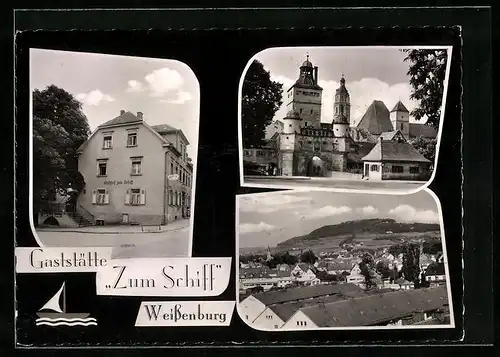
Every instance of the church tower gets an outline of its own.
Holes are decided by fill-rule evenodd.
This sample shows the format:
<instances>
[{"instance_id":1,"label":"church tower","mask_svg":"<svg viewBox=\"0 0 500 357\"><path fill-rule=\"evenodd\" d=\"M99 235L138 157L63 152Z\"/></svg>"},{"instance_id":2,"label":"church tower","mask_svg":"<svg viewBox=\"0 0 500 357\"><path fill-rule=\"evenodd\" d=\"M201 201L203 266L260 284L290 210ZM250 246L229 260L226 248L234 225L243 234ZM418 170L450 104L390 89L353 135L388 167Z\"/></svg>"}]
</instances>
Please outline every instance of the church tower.
<instances>
[{"instance_id":1,"label":"church tower","mask_svg":"<svg viewBox=\"0 0 500 357\"><path fill-rule=\"evenodd\" d=\"M318 84L318 67L313 65L309 58L308 54L299 69L299 77L295 83L289 88L285 99L287 103L287 116L293 117L298 116L302 119L301 127L306 127L321 128L321 123L320 119L321 115L321 105L322 89ZM289 127L292 123L288 123Z\"/></svg>"},{"instance_id":2,"label":"church tower","mask_svg":"<svg viewBox=\"0 0 500 357\"><path fill-rule=\"evenodd\" d=\"M340 81L340 87L336 90L334 102L334 109L333 130L337 145L337 150L341 152L349 152L349 144L348 139L349 135L350 111L350 97L347 89L345 86L345 79L343 75Z\"/></svg>"},{"instance_id":3,"label":"church tower","mask_svg":"<svg viewBox=\"0 0 500 357\"><path fill-rule=\"evenodd\" d=\"M398 101L390 113L390 118L394 132L399 129L406 139L407 141L409 138L409 112L402 102Z\"/></svg>"}]
</instances>

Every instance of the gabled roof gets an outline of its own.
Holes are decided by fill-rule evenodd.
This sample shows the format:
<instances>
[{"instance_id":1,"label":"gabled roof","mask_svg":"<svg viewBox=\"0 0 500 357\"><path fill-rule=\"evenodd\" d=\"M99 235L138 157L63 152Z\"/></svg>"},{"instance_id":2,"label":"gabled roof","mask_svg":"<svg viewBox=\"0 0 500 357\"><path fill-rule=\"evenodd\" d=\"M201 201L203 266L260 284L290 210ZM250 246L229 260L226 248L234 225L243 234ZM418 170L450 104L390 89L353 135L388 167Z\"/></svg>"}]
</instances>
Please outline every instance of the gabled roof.
<instances>
[{"instance_id":1,"label":"gabled roof","mask_svg":"<svg viewBox=\"0 0 500 357\"><path fill-rule=\"evenodd\" d=\"M299 310L315 323L317 327L365 326L370 326L387 322L410 315L417 312L434 311L438 310L449 311L448 302L448 295L445 287L439 287L426 289L406 290L372 295L330 303L302 308Z\"/></svg>"},{"instance_id":2,"label":"gabled roof","mask_svg":"<svg viewBox=\"0 0 500 357\"><path fill-rule=\"evenodd\" d=\"M339 295L352 297L357 296L362 296L365 294L363 289L353 284L325 284L323 285L316 285L301 287L296 287L273 291L269 291L255 294L253 296L267 306L269 305L287 302L291 302L323 296L332 295Z\"/></svg>"},{"instance_id":3,"label":"gabled roof","mask_svg":"<svg viewBox=\"0 0 500 357\"><path fill-rule=\"evenodd\" d=\"M81 144L77 151L77 152L81 152L96 133L100 131L108 128L112 128L118 126L135 124L142 125L156 136L161 142L164 147L170 147L177 151L178 154L180 154L170 142L164 138L155 130L149 125L145 122L130 112L125 112L119 116L100 125L94 130L86 141Z\"/></svg>"},{"instance_id":4,"label":"gabled roof","mask_svg":"<svg viewBox=\"0 0 500 357\"><path fill-rule=\"evenodd\" d=\"M409 136L413 138L413 137L417 137L421 136L425 138L435 138L437 137L438 133L437 129L430 125L426 124L413 123L409 123Z\"/></svg>"},{"instance_id":5,"label":"gabled roof","mask_svg":"<svg viewBox=\"0 0 500 357\"><path fill-rule=\"evenodd\" d=\"M398 101L394 107L391 111L392 112L398 111L401 112L409 112L408 110L401 101Z\"/></svg>"},{"instance_id":6,"label":"gabled roof","mask_svg":"<svg viewBox=\"0 0 500 357\"><path fill-rule=\"evenodd\" d=\"M171 126L167 124L158 124L160 125L155 125L151 126L153 130L154 130L160 134L176 133L180 133L186 143L189 145L189 141L181 129L178 129Z\"/></svg>"},{"instance_id":7,"label":"gabled roof","mask_svg":"<svg viewBox=\"0 0 500 357\"><path fill-rule=\"evenodd\" d=\"M329 303L338 301L343 300L347 298L340 295L328 295L297 302L289 302L277 304L269 305L268 308L274 312L281 320L286 322L295 312L301 308L315 305Z\"/></svg>"},{"instance_id":8,"label":"gabled roof","mask_svg":"<svg viewBox=\"0 0 500 357\"><path fill-rule=\"evenodd\" d=\"M140 119L135 115L129 111L128 111L98 126L98 128L102 128L110 126L126 124L134 123L135 122L142 123L142 119Z\"/></svg>"},{"instance_id":9,"label":"gabled roof","mask_svg":"<svg viewBox=\"0 0 500 357\"><path fill-rule=\"evenodd\" d=\"M392 124L390 120L390 114L388 109L382 101L375 100L370 105L356 127L366 129L370 133L375 135L379 135L383 132L388 132L393 130Z\"/></svg>"},{"instance_id":10,"label":"gabled roof","mask_svg":"<svg viewBox=\"0 0 500 357\"><path fill-rule=\"evenodd\" d=\"M383 140L393 140L395 135L396 135L397 131L391 131L389 132L384 132L380 134L379 138Z\"/></svg>"},{"instance_id":11,"label":"gabled roof","mask_svg":"<svg viewBox=\"0 0 500 357\"><path fill-rule=\"evenodd\" d=\"M392 161L403 162L419 162L430 163L431 161L427 159L408 143L406 142L379 141L370 152L369 154L362 158L362 161L388 162Z\"/></svg>"}]
</instances>

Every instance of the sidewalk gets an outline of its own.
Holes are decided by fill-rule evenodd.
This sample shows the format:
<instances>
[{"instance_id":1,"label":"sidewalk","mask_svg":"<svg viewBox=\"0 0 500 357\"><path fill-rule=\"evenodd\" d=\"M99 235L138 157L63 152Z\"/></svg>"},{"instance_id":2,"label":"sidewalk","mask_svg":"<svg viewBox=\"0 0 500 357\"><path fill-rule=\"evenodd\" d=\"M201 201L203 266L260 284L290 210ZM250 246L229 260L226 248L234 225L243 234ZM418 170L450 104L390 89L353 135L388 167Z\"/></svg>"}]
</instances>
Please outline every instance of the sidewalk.
<instances>
[{"instance_id":1,"label":"sidewalk","mask_svg":"<svg viewBox=\"0 0 500 357\"><path fill-rule=\"evenodd\" d=\"M261 175L263 176L255 175L245 175L244 178L249 179L254 179L273 180L311 180L311 177L303 176L269 176Z\"/></svg>"},{"instance_id":2,"label":"sidewalk","mask_svg":"<svg viewBox=\"0 0 500 357\"><path fill-rule=\"evenodd\" d=\"M97 226L73 228L47 228L37 227L36 232L68 232L75 233L98 234L133 234L156 233L162 233L172 231L178 231L184 229L189 229L190 225L190 219L184 219L170 222L166 225L158 226L159 225L146 226L142 227L138 225L133 226L129 225Z\"/></svg>"}]
</instances>

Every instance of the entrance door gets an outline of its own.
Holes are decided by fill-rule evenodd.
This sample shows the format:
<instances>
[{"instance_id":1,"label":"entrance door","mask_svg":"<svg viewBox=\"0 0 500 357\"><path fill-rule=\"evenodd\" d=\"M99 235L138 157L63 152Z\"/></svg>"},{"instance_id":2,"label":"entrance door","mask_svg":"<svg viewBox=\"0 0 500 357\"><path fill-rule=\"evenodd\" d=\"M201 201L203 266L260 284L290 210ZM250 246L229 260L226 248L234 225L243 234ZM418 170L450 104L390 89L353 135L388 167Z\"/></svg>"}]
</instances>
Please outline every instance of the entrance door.
<instances>
[{"instance_id":1,"label":"entrance door","mask_svg":"<svg viewBox=\"0 0 500 357\"><path fill-rule=\"evenodd\" d=\"M122 214L122 223L127 224L129 223L129 214Z\"/></svg>"},{"instance_id":2,"label":"entrance door","mask_svg":"<svg viewBox=\"0 0 500 357\"><path fill-rule=\"evenodd\" d=\"M369 177L369 164L365 164L364 169L364 173L365 177Z\"/></svg>"}]
</instances>

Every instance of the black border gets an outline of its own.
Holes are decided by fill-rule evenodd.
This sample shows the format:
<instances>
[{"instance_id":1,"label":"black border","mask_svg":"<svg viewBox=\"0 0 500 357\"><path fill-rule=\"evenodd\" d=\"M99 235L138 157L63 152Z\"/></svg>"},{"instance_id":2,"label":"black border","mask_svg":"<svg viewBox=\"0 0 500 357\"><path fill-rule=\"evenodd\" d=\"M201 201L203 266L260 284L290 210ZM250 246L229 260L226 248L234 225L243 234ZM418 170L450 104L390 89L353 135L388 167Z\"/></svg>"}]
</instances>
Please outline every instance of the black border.
<instances>
[{"instance_id":1,"label":"black border","mask_svg":"<svg viewBox=\"0 0 500 357\"><path fill-rule=\"evenodd\" d=\"M492 300L488 298L492 291L492 208L491 195L492 155L490 142L492 138L491 105L491 93L490 14L488 9L397 9L397 17L391 15L390 11L380 10L336 10L304 13L294 10L271 10L259 11L259 16L243 15L233 16L227 11L210 14L200 12L168 13L161 11L143 17L114 11L112 16L107 13L88 13L72 12L71 15L48 12L29 15L23 13L23 21L18 21L18 28L28 26L32 28L49 27L53 30L84 28L158 28L157 23L169 24L160 27L174 28L229 29L242 28L245 21L252 24L253 30L259 27L288 28L307 27L313 22L318 29L334 22L336 27L351 26L392 26L396 23L400 26L422 26L462 25L463 47L463 83L464 91L463 96L464 118L476 118L464 121L463 151L464 155L464 217L465 241L464 254L465 266L464 275L467 282L465 294L466 304L466 333L464 342L489 343L493 339L492 329L486 331L485 326L492 326ZM485 299L481 304L477 304L477 295ZM275 26L277 18L280 22L279 26Z\"/></svg>"}]
</instances>

